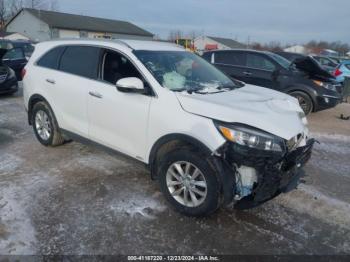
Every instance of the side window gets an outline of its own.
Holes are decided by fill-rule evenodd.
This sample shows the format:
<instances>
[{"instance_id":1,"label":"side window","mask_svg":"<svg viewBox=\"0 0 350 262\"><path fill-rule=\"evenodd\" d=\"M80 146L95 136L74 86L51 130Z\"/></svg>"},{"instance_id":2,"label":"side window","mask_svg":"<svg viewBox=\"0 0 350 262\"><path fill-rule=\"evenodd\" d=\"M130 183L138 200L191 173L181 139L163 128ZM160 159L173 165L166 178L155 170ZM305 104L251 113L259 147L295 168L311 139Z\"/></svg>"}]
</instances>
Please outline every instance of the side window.
<instances>
[{"instance_id":1,"label":"side window","mask_svg":"<svg viewBox=\"0 0 350 262\"><path fill-rule=\"evenodd\" d=\"M23 51L21 48L14 48L7 51L7 52L3 57L3 59L11 59L9 60L24 59L25 57Z\"/></svg>"},{"instance_id":2,"label":"side window","mask_svg":"<svg viewBox=\"0 0 350 262\"><path fill-rule=\"evenodd\" d=\"M206 61L211 62L211 58L213 53L209 52L207 52L203 54L202 57L202 59L203 57Z\"/></svg>"},{"instance_id":3,"label":"side window","mask_svg":"<svg viewBox=\"0 0 350 262\"><path fill-rule=\"evenodd\" d=\"M245 66L245 54L241 52L236 52L225 51L221 52L216 52L215 55L215 63L231 65L240 66Z\"/></svg>"},{"instance_id":4,"label":"side window","mask_svg":"<svg viewBox=\"0 0 350 262\"><path fill-rule=\"evenodd\" d=\"M270 61L264 57L263 56L249 53L248 55L247 53L247 67L258 69L266 70L271 71L275 70L275 65Z\"/></svg>"},{"instance_id":5,"label":"side window","mask_svg":"<svg viewBox=\"0 0 350 262\"><path fill-rule=\"evenodd\" d=\"M61 46L53 49L46 53L37 63L37 65L48 68L53 69L57 69L58 67L59 60L65 48L66 47Z\"/></svg>"},{"instance_id":6,"label":"side window","mask_svg":"<svg viewBox=\"0 0 350 262\"><path fill-rule=\"evenodd\" d=\"M114 85L115 85L117 81L123 78L130 77L136 77L142 79L144 79L143 78L137 69L127 58L120 54L116 52L106 50L103 56L102 75L102 80L103 80Z\"/></svg>"},{"instance_id":7,"label":"side window","mask_svg":"<svg viewBox=\"0 0 350 262\"><path fill-rule=\"evenodd\" d=\"M24 49L25 56L30 57L34 51L34 49L35 49L33 45L29 44L27 44L23 46L23 51Z\"/></svg>"},{"instance_id":8,"label":"side window","mask_svg":"<svg viewBox=\"0 0 350 262\"><path fill-rule=\"evenodd\" d=\"M62 56L60 61L59 70L65 72L93 79L97 79L98 69L98 63L99 59L100 49L96 47L80 46L68 46L64 52Z\"/></svg>"}]
</instances>

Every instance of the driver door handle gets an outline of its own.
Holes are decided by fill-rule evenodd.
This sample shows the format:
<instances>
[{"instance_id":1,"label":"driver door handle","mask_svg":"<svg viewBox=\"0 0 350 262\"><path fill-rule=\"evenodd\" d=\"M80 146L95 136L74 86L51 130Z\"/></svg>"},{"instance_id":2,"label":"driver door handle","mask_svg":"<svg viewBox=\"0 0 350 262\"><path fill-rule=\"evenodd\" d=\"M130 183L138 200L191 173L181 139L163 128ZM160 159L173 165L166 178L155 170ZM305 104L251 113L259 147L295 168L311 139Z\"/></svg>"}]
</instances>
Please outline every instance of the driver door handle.
<instances>
[{"instance_id":1,"label":"driver door handle","mask_svg":"<svg viewBox=\"0 0 350 262\"><path fill-rule=\"evenodd\" d=\"M91 96L101 99L103 97L102 94L101 94L97 92L90 91L89 94Z\"/></svg>"},{"instance_id":2,"label":"driver door handle","mask_svg":"<svg viewBox=\"0 0 350 262\"><path fill-rule=\"evenodd\" d=\"M252 74L253 73L249 72L246 71L242 73L246 76L251 76Z\"/></svg>"},{"instance_id":3,"label":"driver door handle","mask_svg":"<svg viewBox=\"0 0 350 262\"><path fill-rule=\"evenodd\" d=\"M55 80L51 79L46 79L46 83L47 82L51 84L55 84L56 83Z\"/></svg>"}]
</instances>

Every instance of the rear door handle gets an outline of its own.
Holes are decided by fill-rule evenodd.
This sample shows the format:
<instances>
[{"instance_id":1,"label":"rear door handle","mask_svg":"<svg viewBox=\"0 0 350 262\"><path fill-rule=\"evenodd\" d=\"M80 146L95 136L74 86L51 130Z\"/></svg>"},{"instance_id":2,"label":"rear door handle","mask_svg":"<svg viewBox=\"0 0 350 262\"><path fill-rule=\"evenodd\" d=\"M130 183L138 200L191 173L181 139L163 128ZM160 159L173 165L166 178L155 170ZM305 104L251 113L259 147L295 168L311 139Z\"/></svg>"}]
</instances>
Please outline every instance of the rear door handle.
<instances>
[{"instance_id":1,"label":"rear door handle","mask_svg":"<svg viewBox=\"0 0 350 262\"><path fill-rule=\"evenodd\" d=\"M251 76L253 74L250 72L244 72L242 73L246 76Z\"/></svg>"},{"instance_id":2,"label":"rear door handle","mask_svg":"<svg viewBox=\"0 0 350 262\"><path fill-rule=\"evenodd\" d=\"M91 91L90 90L89 95L90 95L94 97L102 99L100 98L104 97L99 93Z\"/></svg>"},{"instance_id":3,"label":"rear door handle","mask_svg":"<svg viewBox=\"0 0 350 262\"><path fill-rule=\"evenodd\" d=\"M55 84L56 83L55 80L50 79L46 79L46 83L47 82L51 84Z\"/></svg>"}]
</instances>

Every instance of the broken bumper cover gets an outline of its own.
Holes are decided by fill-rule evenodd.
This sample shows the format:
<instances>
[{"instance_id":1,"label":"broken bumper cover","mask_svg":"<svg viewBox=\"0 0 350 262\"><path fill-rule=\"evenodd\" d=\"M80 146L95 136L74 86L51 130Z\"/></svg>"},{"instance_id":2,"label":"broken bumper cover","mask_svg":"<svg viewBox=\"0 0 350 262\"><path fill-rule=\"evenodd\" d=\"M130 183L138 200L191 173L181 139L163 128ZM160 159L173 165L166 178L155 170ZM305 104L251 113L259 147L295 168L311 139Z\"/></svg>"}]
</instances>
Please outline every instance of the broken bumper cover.
<instances>
[{"instance_id":1,"label":"broken bumper cover","mask_svg":"<svg viewBox=\"0 0 350 262\"><path fill-rule=\"evenodd\" d=\"M226 166L231 166L231 177L234 169L234 165L239 166L246 166L254 168L257 172L257 182L254 187L251 194L235 202L235 208L240 209L245 209L257 206L273 198L283 192L287 192L295 188L298 184L301 174L300 168L306 164L310 158L315 140L311 139L307 141L305 146L299 147L283 155L276 153L263 151L245 147L230 143L226 145L225 152L225 160ZM236 190L235 183L231 181L232 196L227 193L225 195L225 188L223 188L224 192L225 203L228 204L228 197L231 198L231 204Z\"/></svg>"}]
</instances>

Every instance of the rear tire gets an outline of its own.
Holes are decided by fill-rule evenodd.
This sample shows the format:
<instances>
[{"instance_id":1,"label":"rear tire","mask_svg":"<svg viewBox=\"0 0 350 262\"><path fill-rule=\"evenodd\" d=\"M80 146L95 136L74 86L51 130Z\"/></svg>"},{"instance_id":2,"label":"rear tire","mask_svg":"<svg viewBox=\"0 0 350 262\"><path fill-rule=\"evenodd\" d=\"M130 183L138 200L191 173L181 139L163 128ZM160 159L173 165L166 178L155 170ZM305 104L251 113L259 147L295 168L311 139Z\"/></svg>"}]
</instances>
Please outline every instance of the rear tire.
<instances>
[{"instance_id":1,"label":"rear tire","mask_svg":"<svg viewBox=\"0 0 350 262\"><path fill-rule=\"evenodd\" d=\"M63 144L65 140L60 132L56 119L51 109L47 103L42 101L35 104L32 111L32 123L35 135L38 140L42 145L55 147Z\"/></svg>"},{"instance_id":2,"label":"rear tire","mask_svg":"<svg viewBox=\"0 0 350 262\"><path fill-rule=\"evenodd\" d=\"M312 100L309 95L303 92L299 91L294 91L296 92L292 92L289 94L299 100L298 101L300 106L303 110L305 114L305 115L309 115L313 110L314 108Z\"/></svg>"},{"instance_id":3,"label":"rear tire","mask_svg":"<svg viewBox=\"0 0 350 262\"><path fill-rule=\"evenodd\" d=\"M206 216L216 211L219 206L220 190L220 185L216 173L206 159L197 150L179 149L178 150L167 153L161 160L157 168L158 170L158 177L160 188L168 202L179 212L185 215L197 217Z\"/></svg>"}]
</instances>

